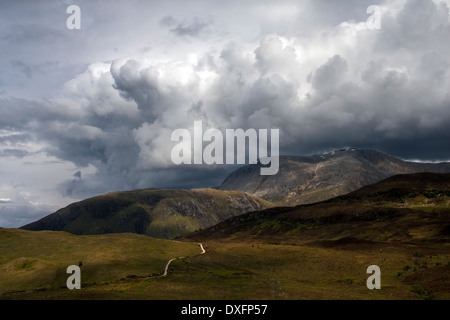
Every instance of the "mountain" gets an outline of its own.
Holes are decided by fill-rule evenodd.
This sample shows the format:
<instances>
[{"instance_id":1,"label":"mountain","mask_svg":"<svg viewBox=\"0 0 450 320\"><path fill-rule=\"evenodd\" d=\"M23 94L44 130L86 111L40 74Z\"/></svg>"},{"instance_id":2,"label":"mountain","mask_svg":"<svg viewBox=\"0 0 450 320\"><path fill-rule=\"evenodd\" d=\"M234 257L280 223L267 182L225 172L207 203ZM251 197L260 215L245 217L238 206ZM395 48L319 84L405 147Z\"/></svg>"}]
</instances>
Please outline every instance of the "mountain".
<instances>
[{"instance_id":1,"label":"mountain","mask_svg":"<svg viewBox=\"0 0 450 320\"><path fill-rule=\"evenodd\" d=\"M257 211L278 205L294 205L318 202L353 191L399 173L406 173L427 171L440 172L450 172L450 163L434 164L407 162L377 151L369 150L345 149L330 154L304 157L282 156L280 160L280 172L273 176L260 176L260 165L245 166L232 173L222 184L218 190L212 189L178 190L149 189L111 193L75 203L37 221L21 227L30 230L44 230L65 231L75 234L95 234L131 232L159 238L172 238L209 227L231 217L252 211Z\"/></svg>"},{"instance_id":2,"label":"mountain","mask_svg":"<svg viewBox=\"0 0 450 320\"><path fill-rule=\"evenodd\" d=\"M222 191L210 189L180 190L145 189L143 190L109 193L72 204L35 222L26 225L20 228L28 230L43 230L66 231L77 235L132 232L159 238L171 238L213 225L227 218L250 211L261 210L272 205L268 202L240 191Z\"/></svg>"},{"instance_id":3,"label":"mountain","mask_svg":"<svg viewBox=\"0 0 450 320\"><path fill-rule=\"evenodd\" d=\"M185 236L198 241L232 237L243 239L247 241L258 239L275 239L284 243L298 240L307 241L355 242L409 242L450 243L450 174L426 173L417 174L401 175L394 176L372 185L367 186L346 195L337 197L318 203L301 205L294 207L282 207L272 208L257 212L252 212L228 219L210 228Z\"/></svg>"},{"instance_id":4,"label":"mountain","mask_svg":"<svg viewBox=\"0 0 450 320\"><path fill-rule=\"evenodd\" d=\"M394 176L351 193L318 203L266 209L230 218L214 226L185 236L175 241L157 239L135 234L74 235L65 232L13 230L0 229L0 299L86 299L183 300L187 298L194 300L324 300L373 300L450 299L450 174L420 173ZM68 277L66 267L73 264L80 265L82 290L68 290L65 284ZM372 277L366 270L372 264L381 268L381 290L368 290L366 281ZM146 190L147 202L152 192L159 194L165 190ZM166 268L169 274L163 278L159 277ZM178 202L181 195L175 195Z\"/></svg>"},{"instance_id":5,"label":"mountain","mask_svg":"<svg viewBox=\"0 0 450 320\"><path fill-rule=\"evenodd\" d=\"M248 165L238 169L229 175L220 186L219 190L237 190L249 193L280 205L294 205L318 202L351 192L364 186L378 182L393 175L424 172L450 173L450 163L420 163L404 161L394 157L375 150L362 150L350 148L352 149L344 149L327 154L310 156L280 156L280 171L274 176L260 176L260 164Z\"/></svg>"}]
</instances>

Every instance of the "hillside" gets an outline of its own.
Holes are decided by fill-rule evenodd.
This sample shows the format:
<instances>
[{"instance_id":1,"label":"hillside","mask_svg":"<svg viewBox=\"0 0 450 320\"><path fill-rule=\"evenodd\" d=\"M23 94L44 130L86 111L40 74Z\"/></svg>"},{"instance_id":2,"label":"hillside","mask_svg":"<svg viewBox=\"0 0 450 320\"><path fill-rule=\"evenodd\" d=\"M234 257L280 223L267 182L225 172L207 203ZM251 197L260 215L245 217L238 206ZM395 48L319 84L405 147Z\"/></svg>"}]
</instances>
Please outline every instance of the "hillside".
<instances>
[{"instance_id":1,"label":"hillside","mask_svg":"<svg viewBox=\"0 0 450 320\"><path fill-rule=\"evenodd\" d=\"M169 240L155 239L140 235L132 234L117 234L86 236L78 236L64 232L42 231L36 232L17 229L6 229L0 228L0 283L0 299L14 299L25 295L32 298L38 295L42 300L50 294L57 298L63 298L74 299L87 288L94 288L99 285L106 285L111 282L117 285L128 279L139 278L148 279L161 274L168 260L175 257L195 255L200 251L197 243L183 243ZM81 269L82 290L69 291L66 286L66 268L70 265L79 265ZM84 298L95 297L95 288L90 296ZM114 298L114 294L109 291L109 298Z\"/></svg>"},{"instance_id":2,"label":"hillside","mask_svg":"<svg viewBox=\"0 0 450 320\"><path fill-rule=\"evenodd\" d=\"M248 165L238 169L227 177L219 188L221 190L237 190L246 192L281 205L297 205L317 202L325 200L354 191L364 186L375 183L394 175L422 172L429 172L446 173L450 172L450 163L420 163L403 161L392 156L373 150L345 149L324 155L306 156L302 157L296 156L280 156L280 171L275 176L260 176L260 165Z\"/></svg>"},{"instance_id":3,"label":"hillside","mask_svg":"<svg viewBox=\"0 0 450 320\"><path fill-rule=\"evenodd\" d=\"M296 239L307 240L327 240L358 239L362 241L377 241L400 242L412 241L427 242L450 242L450 174L424 173L419 173L408 175L398 175L348 194L315 204L301 205L294 207L279 207L251 213L229 219L217 225L203 231L189 235L188 238L199 240L208 239L226 238L231 236L257 238L276 238L286 242Z\"/></svg>"},{"instance_id":4,"label":"hillside","mask_svg":"<svg viewBox=\"0 0 450 320\"><path fill-rule=\"evenodd\" d=\"M43 230L64 231L79 235L132 232L159 238L173 238L193 231L211 226L230 217L251 211L259 210L272 206L269 202L239 191L222 191L209 189L179 190L143 189L143 190L110 193L74 203L62 209L35 222L26 225L20 228L28 230Z\"/></svg>"},{"instance_id":5,"label":"hillside","mask_svg":"<svg viewBox=\"0 0 450 320\"><path fill-rule=\"evenodd\" d=\"M274 208L253 212L230 218L212 227L185 236L177 241L156 239L134 234L118 234L78 236L63 232L14 230L0 229L0 299L181 299L204 300L331 299L450 299L450 174L419 173L395 176L348 194L314 204ZM82 264L82 290L69 291L63 283L67 277L63 269L71 264ZM366 270L371 264L381 267L381 290L369 290L365 284L368 277ZM175 258L166 277L157 277L161 272L164 261ZM199 241L205 249L205 254L199 254Z\"/></svg>"}]
</instances>

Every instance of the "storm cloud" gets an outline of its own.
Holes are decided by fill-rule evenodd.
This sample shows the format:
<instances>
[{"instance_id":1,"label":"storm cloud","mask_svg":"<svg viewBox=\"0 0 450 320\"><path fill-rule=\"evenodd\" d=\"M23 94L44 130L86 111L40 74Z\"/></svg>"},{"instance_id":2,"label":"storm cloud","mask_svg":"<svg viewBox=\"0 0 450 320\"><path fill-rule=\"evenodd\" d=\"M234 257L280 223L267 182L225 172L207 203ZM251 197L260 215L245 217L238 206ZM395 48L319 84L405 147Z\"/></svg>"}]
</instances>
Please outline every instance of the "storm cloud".
<instances>
[{"instance_id":1,"label":"storm cloud","mask_svg":"<svg viewBox=\"0 0 450 320\"><path fill-rule=\"evenodd\" d=\"M66 15L62 14L60 26L36 19L20 4L6 6L3 10L30 19L28 24L20 25L7 19L0 38L2 49L7 47L6 60L0 64L5 71L0 78L3 93L0 97L0 159L2 179L0 197L7 200L18 197L28 204L21 214L9 203L0 202L0 221L8 227L43 214L42 208L60 206L73 201L109 191L152 187L183 188L217 186L235 166L175 166L169 157L174 143L170 141L172 131L178 128L192 129L194 121L202 121L205 128L229 129L280 129L281 154L314 154L345 147L374 148L402 158L434 161L450 159L450 131L446 128L450 118L450 42L449 2L426 0L390 1L349 1L344 4L326 0L312 1L259 1L216 3L169 1L160 6L144 1L131 5L124 1L116 1L108 8L81 1L80 6L84 23L79 31L64 30ZM369 5L381 6L381 30L371 30L366 23ZM55 22L58 16L58 10L43 0L38 7L50 6L46 14ZM50 180L32 178L33 171L53 176ZM29 50L15 57L9 46ZM122 20L122 27L114 26L106 16ZM37 196L40 200L39 210L32 211ZM35 47L41 41L45 49Z\"/></svg>"}]
</instances>

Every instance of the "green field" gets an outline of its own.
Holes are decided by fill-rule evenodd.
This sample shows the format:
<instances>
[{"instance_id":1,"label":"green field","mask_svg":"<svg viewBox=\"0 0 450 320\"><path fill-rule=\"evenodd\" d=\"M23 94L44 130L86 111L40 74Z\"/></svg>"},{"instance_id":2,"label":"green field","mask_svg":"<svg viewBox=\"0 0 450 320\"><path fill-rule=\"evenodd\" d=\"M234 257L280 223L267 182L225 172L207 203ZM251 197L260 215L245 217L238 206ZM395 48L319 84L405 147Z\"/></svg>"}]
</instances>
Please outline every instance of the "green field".
<instances>
[{"instance_id":1,"label":"green field","mask_svg":"<svg viewBox=\"0 0 450 320\"><path fill-rule=\"evenodd\" d=\"M125 234L86 236L76 236L59 232L36 232L1 229L0 289L1 299L222 299L434 299L450 299L450 247L446 245L417 246L412 244L362 243L347 241L283 244L233 240L211 241L203 243L207 254L200 255L200 248L196 242L178 242L154 239L144 236ZM66 289L65 281L69 275L65 273L65 267L81 262L81 290ZM366 268L373 264L380 266L382 290L369 290L366 286ZM172 262L167 277L160 277L168 260L175 257L186 257Z\"/></svg>"},{"instance_id":2,"label":"green field","mask_svg":"<svg viewBox=\"0 0 450 320\"><path fill-rule=\"evenodd\" d=\"M0 229L0 297L4 299L29 298L71 298L83 295L85 290L110 283L116 283L122 279L133 279L141 277L155 277L162 273L168 260L173 258L198 254L200 250L198 244L156 239L141 235L131 234L115 234L88 236L78 236L63 232L41 231L28 231L16 229ZM81 276L82 290L69 291L66 286L66 280L70 275L65 273L68 265L81 265Z\"/></svg>"}]
</instances>

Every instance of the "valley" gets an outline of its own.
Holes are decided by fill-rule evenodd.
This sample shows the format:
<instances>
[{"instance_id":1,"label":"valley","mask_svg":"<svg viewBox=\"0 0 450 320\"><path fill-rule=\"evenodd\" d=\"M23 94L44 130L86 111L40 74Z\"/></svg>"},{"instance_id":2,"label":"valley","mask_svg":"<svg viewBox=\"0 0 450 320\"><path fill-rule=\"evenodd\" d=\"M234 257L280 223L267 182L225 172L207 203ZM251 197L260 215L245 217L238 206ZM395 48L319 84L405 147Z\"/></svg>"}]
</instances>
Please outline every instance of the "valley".
<instances>
[{"instance_id":1,"label":"valley","mask_svg":"<svg viewBox=\"0 0 450 320\"><path fill-rule=\"evenodd\" d=\"M109 193L75 203L20 229L0 229L0 298L5 299L304 299L450 299L450 173L420 172L427 169L438 172L448 172L448 164L423 164L409 163L375 151L348 149L322 156L304 157L284 157L280 163L280 172L274 176L254 175L259 165L244 166L229 176L218 189L175 190L151 189ZM67 290L65 268L73 264L81 266L82 290ZM381 290L369 290L366 285L368 265L378 265L381 269Z\"/></svg>"},{"instance_id":2,"label":"valley","mask_svg":"<svg viewBox=\"0 0 450 320\"><path fill-rule=\"evenodd\" d=\"M345 195L317 203L288 207L278 207L252 212L229 218L211 227L170 240L158 239L136 234L74 235L63 232L1 229L0 264L0 299L72 299L229 300L263 299L272 300L354 300L391 299L450 300L450 174L420 173L395 176ZM65 286L65 266L81 262L82 290L68 290ZM381 290L369 290L365 284L369 275L365 271L372 264L381 268ZM167 275L163 276L166 267Z\"/></svg>"},{"instance_id":3,"label":"valley","mask_svg":"<svg viewBox=\"0 0 450 320\"><path fill-rule=\"evenodd\" d=\"M60 280L60 285L54 288L38 289L12 293L2 292L1 299L106 299L193 300L245 300L250 299L279 300L388 299L450 299L450 248L444 245L430 246L406 244L392 244L380 243L370 244L354 242L330 243L318 243L278 244L274 242L246 242L229 240L227 241L210 241L204 244L207 253L175 260L170 264L169 273L166 277L149 276L145 273L117 277L108 281L90 280L83 280L82 289L71 291L64 287L64 279ZM381 290L368 290L366 286L366 267L373 264L381 267ZM109 270L115 271L115 267L98 266L98 272ZM87 275L90 271L82 269L82 274ZM138 273L130 268L129 272Z\"/></svg>"}]
</instances>

